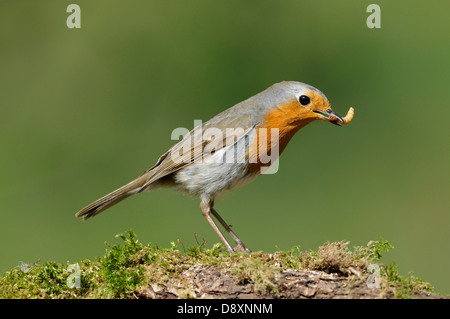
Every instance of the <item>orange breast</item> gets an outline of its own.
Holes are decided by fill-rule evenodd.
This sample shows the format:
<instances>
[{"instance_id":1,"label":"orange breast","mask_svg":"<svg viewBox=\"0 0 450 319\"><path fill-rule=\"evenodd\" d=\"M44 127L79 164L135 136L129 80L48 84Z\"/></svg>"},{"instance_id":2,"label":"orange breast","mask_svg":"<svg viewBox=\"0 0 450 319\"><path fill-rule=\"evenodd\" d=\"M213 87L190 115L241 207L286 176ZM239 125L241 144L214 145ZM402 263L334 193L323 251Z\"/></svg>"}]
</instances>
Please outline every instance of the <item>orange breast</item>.
<instances>
[{"instance_id":1,"label":"orange breast","mask_svg":"<svg viewBox=\"0 0 450 319\"><path fill-rule=\"evenodd\" d=\"M250 172L256 173L259 172L262 166L270 166L266 159L275 160L282 153L289 142L298 130L314 120L314 118L308 118L304 110L296 99L293 99L284 104L270 110L259 127L256 132L256 136L250 144L247 154L250 163L249 168Z\"/></svg>"}]
</instances>

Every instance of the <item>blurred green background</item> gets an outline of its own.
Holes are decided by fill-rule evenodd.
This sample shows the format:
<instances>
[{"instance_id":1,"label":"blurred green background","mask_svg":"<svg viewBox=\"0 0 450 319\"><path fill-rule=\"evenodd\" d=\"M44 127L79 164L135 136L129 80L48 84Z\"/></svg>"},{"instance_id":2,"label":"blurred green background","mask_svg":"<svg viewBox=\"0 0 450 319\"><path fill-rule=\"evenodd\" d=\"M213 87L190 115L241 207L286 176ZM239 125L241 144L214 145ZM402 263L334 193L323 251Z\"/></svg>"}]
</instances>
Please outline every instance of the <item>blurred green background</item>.
<instances>
[{"instance_id":1,"label":"blurred green background","mask_svg":"<svg viewBox=\"0 0 450 319\"><path fill-rule=\"evenodd\" d=\"M264 176L227 196L216 204L216 208L250 249L270 252L299 245L304 250L315 249L326 241L350 240L350 246L363 245L383 237L396 247L382 259L386 264L395 260L404 276L410 271L433 285L437 292L450 294L450 285L449 144L450 24L448 20L450 1L375 1L381 8L381 29L369 29L366 24L368 1L357 0L339 1L208 1L204 0L138 1L75 1L81 8L81 29L68 29L66 25L68 1L0 1L0 111L1 153L0 162L1 274L22 262L48 261L73 262L102 255L106 247L103 242L118 243L114 235L132 228L143 243L151 242L166 247L179 238L186 247L195 244L194 232L210 246L220 240L199 212L199 200L165 189L133 197L84 223L73 215L85 205L136 177L152 165L174 143L169 136L175 127L193 128L194 119L207 120L219 112L279 81L294 80L308 83L324 91L337 114L345 115L349 106L355 106L356 114L352 124L342 128L322 122L313 123L298 133L282 156L278 173Z\"/></svg>"}]
</instances>

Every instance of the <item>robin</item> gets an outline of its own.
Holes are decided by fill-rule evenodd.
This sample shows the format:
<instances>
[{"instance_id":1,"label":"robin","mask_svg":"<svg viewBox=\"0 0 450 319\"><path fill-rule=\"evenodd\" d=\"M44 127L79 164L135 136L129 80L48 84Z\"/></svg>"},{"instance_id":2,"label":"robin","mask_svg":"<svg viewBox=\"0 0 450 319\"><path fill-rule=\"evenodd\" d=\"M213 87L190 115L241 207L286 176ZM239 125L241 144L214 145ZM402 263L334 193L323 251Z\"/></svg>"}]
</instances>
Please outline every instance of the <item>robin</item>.
<instances>
[{"instance_id":1,"label":"robin","mask_svg":"<svg viewBox=\"0 0 450 319\"><path fill-rule=\"evenodd\" d=\"M162 187L175 187L184 192L200 198L200 208L203 215L211 225L230 253L236 250L251 252L231 229L214 208L214 200L219 195L248 183L263 173L280 155L296 132L308 124L316 120L328 121L339 126L349 123L353 117L354 109L350 108L344 119L332 111L329 101L321 91L305 83L290 81L285 81L276 84L220 113L208 121L197 126L158 159L155 165L132 181L81 209L75 216L87 219L92 217L132 195ZM214 216L237 244L233 249L211 216Z\"/></svg>"}]
</instances>

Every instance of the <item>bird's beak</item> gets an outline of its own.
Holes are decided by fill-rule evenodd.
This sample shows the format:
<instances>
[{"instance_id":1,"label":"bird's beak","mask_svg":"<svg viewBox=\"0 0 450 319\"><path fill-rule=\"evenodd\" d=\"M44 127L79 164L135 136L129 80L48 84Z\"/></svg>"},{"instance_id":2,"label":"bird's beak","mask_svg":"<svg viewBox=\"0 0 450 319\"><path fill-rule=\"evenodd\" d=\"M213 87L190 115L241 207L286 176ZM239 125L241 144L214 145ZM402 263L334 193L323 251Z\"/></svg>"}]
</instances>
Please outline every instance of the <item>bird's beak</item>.
<instances>
[{"instance_id":1,"label":"bird's beak","mask_svg":"<svg viewBox=\"0 0 450 319\"><path fill-rule=\"evenodd\" d=\"M333 111L330 109L329 109L325 111L316 110L318 111L312 111L319 114L323 120L326 120L336 125L341 126L345 123L343 119Z\"/></svg>"}]
</instances>

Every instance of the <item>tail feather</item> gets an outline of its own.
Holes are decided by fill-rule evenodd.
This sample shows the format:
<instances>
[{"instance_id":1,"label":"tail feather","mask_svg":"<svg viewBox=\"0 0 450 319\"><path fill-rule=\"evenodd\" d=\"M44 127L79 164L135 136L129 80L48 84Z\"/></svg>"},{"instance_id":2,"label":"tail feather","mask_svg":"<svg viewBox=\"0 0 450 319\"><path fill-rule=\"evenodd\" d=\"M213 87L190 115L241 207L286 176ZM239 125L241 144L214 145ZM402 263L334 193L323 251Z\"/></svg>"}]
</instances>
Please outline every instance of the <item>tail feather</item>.
<instances>
[{"instance_id":1,"label":"tail feather","mask_svg":"<svg viewBox=\"0 0 450 319\"><path fill-rule=\"evenodd\" d=\"M76 213L76 217L81 217L85 220L96 215L110 207L116 204L134 194L139 192L147 180L146 176L140 176L140 177L110 193L104 196L90 204L85 207Z\"/></svg>"}]
</instances>

